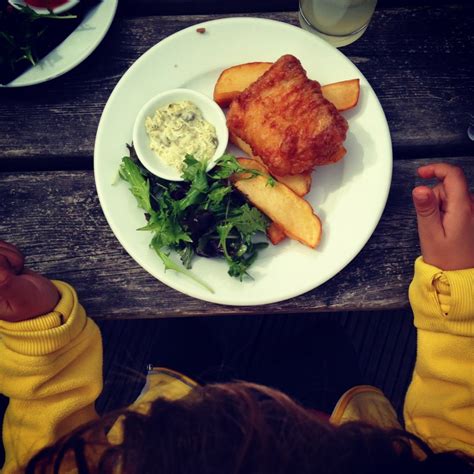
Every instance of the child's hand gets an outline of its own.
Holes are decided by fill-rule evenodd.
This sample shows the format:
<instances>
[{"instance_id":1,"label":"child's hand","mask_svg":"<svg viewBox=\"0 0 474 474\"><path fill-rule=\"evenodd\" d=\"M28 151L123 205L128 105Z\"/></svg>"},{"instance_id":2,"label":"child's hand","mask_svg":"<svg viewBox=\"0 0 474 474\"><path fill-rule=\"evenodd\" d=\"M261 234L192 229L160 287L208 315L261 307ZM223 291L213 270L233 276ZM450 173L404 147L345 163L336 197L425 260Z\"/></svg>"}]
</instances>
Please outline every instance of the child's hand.
<instances>
[{"instance_id":1,"label":"child's hand","mask_svg":"<svg viewBox=\"0 0 474 474\"><path fill-rule=\"evenodd\" d=\"M412 195L417 215L419 235L422 255L425 262L444 270L456 270L474 268L474 196L470 194L466 178L461 168L441 163L418 168L418 175L423 178L436 178L440 181L432 188L425 186L419 186L413 189Z\"/></svg>"},{"instance_id":2,"label":"child's hand","mask_svg":"<svg viewBox=\"0 0 474 474\"><path fill-rule=\"evenodd\" d=\"M56 305L59 299L58 291L51 281L40 275L24 268L24 258L20 251L14 246L5 242L0 240L0 319L7 321L14 322L22 321L28 319L50 312Z\"/></svg>"}]
</instances>

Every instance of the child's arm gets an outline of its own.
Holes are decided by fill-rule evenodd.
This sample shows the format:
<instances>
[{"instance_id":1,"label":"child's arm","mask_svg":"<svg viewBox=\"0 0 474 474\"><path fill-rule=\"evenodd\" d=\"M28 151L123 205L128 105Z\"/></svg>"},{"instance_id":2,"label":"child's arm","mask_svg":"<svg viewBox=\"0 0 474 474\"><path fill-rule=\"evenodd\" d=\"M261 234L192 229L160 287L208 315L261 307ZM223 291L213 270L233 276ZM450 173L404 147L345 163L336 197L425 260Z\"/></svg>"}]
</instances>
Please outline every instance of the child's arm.
<instances>
[{"instance_id":1,"label":"child's arm","mask_svg":"<svg viewBox=\"0 0 474 474\"><path fill-rule=\"evenodd\" d=\"M439 182L433 189L422 186L414 189L413 196L417 213L420 242L423 256L416 261L414 278L409 293L418 332L417 358L411 383L406 398L404 411L406 428L426 441L437 451L460 450L474 456L474 200L471 195L464 175L460 169L444 164L421 167L419 173L422 178L438 178Z\"/></svg>"},{"instance_id":2,"label":"child's arm","mask_svg":"<svg viewBox=\"0 0 474 474\"><path fill-rule=\"evenodd\" d=\"M59 282L53 283L43 277L23 268L23 257L15 247L0 241L0 392L10 398L3 425L3 440L6 456L3 474L16 472L19 467L24 466L35 453L82 424L97 417L94 407L94 403L102 388L102 349L100 333L96 325L87 317L83 308L79 305L76 294L70 286Z\"/></svg>"}]
</instances>

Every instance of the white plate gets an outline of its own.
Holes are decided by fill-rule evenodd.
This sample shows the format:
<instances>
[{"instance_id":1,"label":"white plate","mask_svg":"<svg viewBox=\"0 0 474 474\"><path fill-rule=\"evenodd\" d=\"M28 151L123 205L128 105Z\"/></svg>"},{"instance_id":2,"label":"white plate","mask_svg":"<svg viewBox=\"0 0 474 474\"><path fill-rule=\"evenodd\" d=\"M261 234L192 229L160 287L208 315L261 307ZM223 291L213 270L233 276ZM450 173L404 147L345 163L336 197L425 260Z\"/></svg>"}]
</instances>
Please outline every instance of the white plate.
<instances>
[{"instance_id":1,"label":"white plate","mask_svg":"<svg viewBox=\"0 0 474 474\"><path fill-rule=\"evenodd\" d=\"M117 238L130 255L146 270L168 286L193 297L216 303L231 305L260 305L289 299L313 289L330 279L348 264L363 247L373 232L383 212L390 188L392 169L392 149L390 135L385 115L373 90L359 70L339 51L312 34L294 26L270 20L250 18L229 18L206 22L183 30L165 39L153 47L135 62L117 84L104 109L97 132L94 157L95 178L99 199L108 222ZM161 261L149 247L151 233L135 231L145 223L143 214L124 181L113 185L121 159L126 153L125 143L130 142L136 114L149 98L163 90L181 87L194 89L212 97L213 87L222 70L236 64L257 61L274 61L288 52L300 59L309 76L323 84L354 78L361 80L361 94L357 108L344 114L349 122L349 131L345 146L348 154L339 163L319 168L314 172L312 189L307 198L323 222L323 237L320 245L315 251L291 240L263 251L249 271L255 279L242 282L228 276L225 262L215 259L195 258L192 271L205 280L216 291L212 294L184 276L171 271L165 272ZM195 31L197 27L207 28L203 35ZM157 292L157 305L161 298Z\"/></svg>"},{"instance_id":2,"label":"white plate","mask_svg":"<svg viewBox=\"0 0 474 474\"><path fill-rule=\"evenodd\" d=\"M0 85L0 87L15 87L30 86L51 80L69 71L79 64L89 56L101 42L110 27L116 11L118 0L102 0L99 4L91 9L80 24L68 37L46 56L39 61L35 66L27 70L21 75L11 82L6 85Z\"/></svg>"}]
</instances>

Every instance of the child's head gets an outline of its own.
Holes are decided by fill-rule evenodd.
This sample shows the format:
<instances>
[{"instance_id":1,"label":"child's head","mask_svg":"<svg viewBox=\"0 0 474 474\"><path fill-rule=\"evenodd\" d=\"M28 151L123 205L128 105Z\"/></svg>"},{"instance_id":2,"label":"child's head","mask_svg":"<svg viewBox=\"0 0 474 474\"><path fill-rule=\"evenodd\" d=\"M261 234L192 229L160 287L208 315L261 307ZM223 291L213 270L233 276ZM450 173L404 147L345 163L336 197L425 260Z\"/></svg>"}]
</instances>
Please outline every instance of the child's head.
<instances>
[{"instance_id":1,"label":"child's head","mask_svg":"<svg viewBox=\"0 0 474 474\"><path fill-rule=\"evenodd\" d=\"M240 473L244 474L365 473L389 473L472 472L467 462L453 454L434 455L426 445L411 434L398 430L389 432L360 423L351 423L336 427L323 420L315 413L300 406L280 392L266 387L247 383L232 383L199 387L186 397L176 401L161 399L154 401L147 416L129 411L122 412L123 440L121 444L110 444L103 435L104 431L117 416L109 417L79 430L37 456L29 464L26 473L70 472L59 468L74 465L79 473L188 474L209 474Z\"/></svg>"}]
</instances>

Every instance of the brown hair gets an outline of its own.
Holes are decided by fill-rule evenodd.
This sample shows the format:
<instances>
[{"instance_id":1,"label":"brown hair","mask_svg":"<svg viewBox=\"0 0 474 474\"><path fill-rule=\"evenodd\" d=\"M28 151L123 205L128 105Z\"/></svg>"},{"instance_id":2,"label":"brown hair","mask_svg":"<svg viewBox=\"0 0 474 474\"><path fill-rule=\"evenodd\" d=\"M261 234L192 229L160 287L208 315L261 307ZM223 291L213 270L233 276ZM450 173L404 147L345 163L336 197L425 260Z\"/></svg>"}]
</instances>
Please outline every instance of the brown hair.
<instances>
[{"instance_id":1,"label":"brown hair","mask_svg":"<svg viewBox=\"0 0 474 474\"><path fill-rule=\"evenodd\" d=\"M267 474L418 473L472 473L473 459L456 453L436 454L420 439L403 430L388 431L358 422L334 426L323 420L315 413L302 407L281 392L255 384L238 382L197 387L188 396L176 401L158 399L151 404L149 413L145 415L128 410L106 416L102 420L86 425L35 456L26 467L26 474L62 473L64 467L75 466L79 474L111 473L140 474ZM122 421L124 440L119 444L111 444L104 435L119 415ZM422 456L415 454L414 445Z\"/></svg>"}]
</instances>

